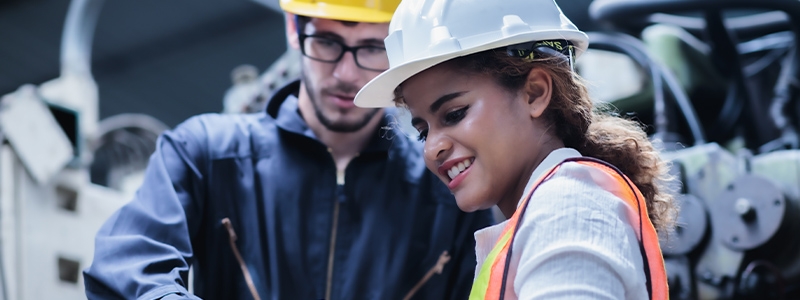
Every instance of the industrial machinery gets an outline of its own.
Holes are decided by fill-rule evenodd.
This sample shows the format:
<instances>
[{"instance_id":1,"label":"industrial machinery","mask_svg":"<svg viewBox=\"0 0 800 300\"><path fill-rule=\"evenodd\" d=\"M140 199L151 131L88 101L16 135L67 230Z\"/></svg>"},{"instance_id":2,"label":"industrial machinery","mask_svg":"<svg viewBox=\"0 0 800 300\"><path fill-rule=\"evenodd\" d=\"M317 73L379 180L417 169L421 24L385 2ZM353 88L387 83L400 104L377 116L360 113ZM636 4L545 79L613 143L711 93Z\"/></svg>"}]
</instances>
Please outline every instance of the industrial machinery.
<instances>
[{"instance_id":1,"label":"industrial machinery","mask_svg":"<svg viewBox=\"0 0 800 300\"><path fill-rule=\"evenodd\" d=\"M98 122L98 89L91 73L90 62L92 37L103 0L73 0L70 4L63 32L61 50L61 72L59 77L37 86L25 85L0 99L0 299L85 299L82 270L90 265L93 254L95 234L103 222L131 197L137 174L141 172L155 144L155 138L167 127L153 118L139 115L120 115Z\"/></svg>"},{"instance_id":2,"label":"industrial machinery","mask_svg":"<svg viewBox=\"0 0 800 300\"><path fill-rule=\"evenodd\" d=\"M614 32L594 33L590 37L593 48L626 54L637 64L649 80L642 92L613 102L623 112L633 112L651 131L653 137L663 142L666 157L672 161L672 172L683 183L678 189L681 208L675 233L661 238L672 299L800 299L800 184L800 153L796 128L800 121L800 102L798 96L800 0L594 0L589 11L596 21L612 26Z\"/></svg>"}]
</instances>

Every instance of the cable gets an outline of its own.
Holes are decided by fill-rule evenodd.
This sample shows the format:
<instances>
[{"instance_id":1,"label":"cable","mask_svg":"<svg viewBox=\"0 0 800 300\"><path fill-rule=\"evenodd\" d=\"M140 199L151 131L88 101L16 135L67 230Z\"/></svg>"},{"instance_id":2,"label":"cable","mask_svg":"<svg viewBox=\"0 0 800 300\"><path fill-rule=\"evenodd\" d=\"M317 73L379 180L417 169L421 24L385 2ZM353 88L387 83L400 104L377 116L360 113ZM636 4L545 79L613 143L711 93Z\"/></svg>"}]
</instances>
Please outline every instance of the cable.
<instances>
[{"instance_id":1,"label":"cable","mask_svg":"<svg viewBox=\"0 0 800 300\"><path fill-rule=\"evenodd\" d=\"M620 36L615 36L611 34L601 33L589 33L591 43L590 44L592 48L609 51L620 52L629 56L640 66L648 72L651 78L653 86L654 108L654 125L656 133L665 133L668 129L668 120L665 115L666 106L664 98L663 82L660 74L657 69L652 66L651 61L644 53L619 41Z\"/></svg>"},{"instance_id":2,"label":"cable","mask_svg":"<svg viewBox=\"0 0 800 300\"><path fill-rule=\"evenodd\" d=\"M655 108L658 110L666 107L665 101L663 84L665 83L672 95L674 100L687 123L693 138L695 144L704 144L706 141L705 135L696 112L688 97L674 74L673 74L649 55L642 42L632 36L620 33L610 33L592 32L588 34L591 42L590 47L596 49L623 53L629 56L639 65L649 73L653 81ZM663 113L656 111L656 118ZM656 128L657 132L665 128ZM658 125L664 127L668 127L665 125Z\"/></svg>"},{"instance_id":3,"label":"cable","mask_svg":"<svg viewBox=\"0 0 800 300\"><path fill-rule=\"evenodd\" d=\"M134 114L123 114L110 117L100 122L97 137L90 143L94 158L90 166L90 176L93 183L120 190L122 179L129 175L145 169L151 154L155 151L157 138L168 127L156 119L146 115Z\"/></svg>"},{"instance_id":4,"label":"cable","mask_svg":"<svg viewBox=\"0 0 800 300\"><path fill-rule=\"evenodd\" d=\"M785 113L785 109L798 94L798 88L797 84L798 76L798 63L800 63L800 52L795 48L788 50L789 54L785 56L781 63L781 70L774 87L772 101L769 108L770 119L774 122L775 126L782 131L780 137L772 141L769 141L760 146L761 152L768 152L774 150L782 149L786 146L793 148L797 148L799 142L793 121L788 118Z\"/></svg>"},{"instance_id":5,"label":"cable","mask_svg":"<svg viewBox=\"0 0 800 300\"><path fill-rule=\"evenodd\" d=\"M776 289L778 292L778 299L782 299L784 294L785 280L779 269L771 263L765 260L754 260L748 264L742 273L741 273L739 286L740 290L748 280L753 273L756 267L763 267L771 273L775 277L776 283Z\"/></svg>"},{"instance_id":6,"label":"cable","mask_svg":"<svg viewBox=\"0 0 800 300\"><path fill-rule=\"evenodd\" d=\"M740 54L746 54L763 51L782 48L788 48L794 45L794 33L790 31L783 31L770 34L744 42L738 44L737 49Z\"/></svg>"},{"instance_id":7,"label":"cable","mask_svg":"<svg viewBox=\"0 0 800 300\"><path fill-rule=\"evenodd\" d=\"M706 144L706 139L699 121L699 118L688 96L682 88L678 80L673 73L666 69L667 68L657 63L656 69L657 67L660 71L662 76L670 90L683 115L687 122L692 133L696 145L702 144Z\"/></svg>"},{"instance_id":8,"label":"cable","mask_svg":"<svg viewBox=\"0 0 800 300\"><path fill-rule=\"evenodd\" d=\"M770 51L765 55L761 57L757 60L749 64L743 66L743 72L746 77L752 77L762 72L768 67L781 59L790 50L787 48L778 48Z\"/></svg>"},{"instance_id":9,"label":"cable","mask_svg":"<svg viewBox=\"0 0 800 300\"><path fill-rule=\"evenodd\" d=\"M723 104L715 119L714 124L710 131L714 137L722 136L731 131L738 122L743 111L744 104L739 95L739 90L734 82L730 82L728 85Z\"/></svg>"},{"instance_id":10,"label":"cable","mask_svg":"<svg viewBox=\"0 0 800 300\"><path fill-rule=\"evenodd\" d=\"M743 67L745 77L751 77L761 72L769 66L778 61L788 53L794 44L794 34L790 31L782 31L763 36L746 42L738 43L737 48L740 55L744 55L757 53L767 51L765 55L761 57L757 60Z\"/></svg>"},{"instance_id":11,"label":"cable","mask_svg":"<svg viewBox=\"0 0 800 300\"><path fill-rule=\"evenodd\" d=\"M762 36L766 32L771 32L783 30L790 27L791 23L786 13L779 11L771 11L757 14L732 17L727 17L725 21L726 27L735 32L737 36L742 37ZM652 13L641 26L645 26L651 24L669 24L677 26L695 34L702 34L706 27L706 20L701 17L697 17L663 13Z\"/></svg>"}]
</instances>

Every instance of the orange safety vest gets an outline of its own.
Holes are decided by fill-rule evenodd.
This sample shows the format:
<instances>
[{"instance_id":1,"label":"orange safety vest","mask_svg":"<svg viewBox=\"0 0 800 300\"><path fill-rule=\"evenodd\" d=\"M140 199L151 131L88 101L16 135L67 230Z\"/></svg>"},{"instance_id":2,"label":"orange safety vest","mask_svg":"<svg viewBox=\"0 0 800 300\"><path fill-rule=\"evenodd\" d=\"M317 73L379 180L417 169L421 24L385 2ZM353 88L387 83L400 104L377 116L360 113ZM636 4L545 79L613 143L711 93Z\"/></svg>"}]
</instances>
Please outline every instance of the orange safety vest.
<instances>
[{"instance_id":1,"label":"orange safety vest","mask_svg":"<svg viewBox=\"0 0 800 300\"><path fill-rule=\"evenodd\" d=\"M527 196L522 202L520 207L508 221L500 237L484 262L474 282L470 295L470 300L490 299L504 299L508 276L508 271L512 255L512 245L522 218L527 208L527 203L540 184L551 177L561 164L568 162L574 162L599 169L615 178L622 194L621 198L632 208L639 213L629 218L636 233L643 259L648 293L653 300L668 299L667 277L656 231L649 218L647 208L641 193L628 177L623 174L620 170L606 162L588 157L578 157L566 159L551 169L546 175L539 178Z\"/></svg>"}]
</instances>

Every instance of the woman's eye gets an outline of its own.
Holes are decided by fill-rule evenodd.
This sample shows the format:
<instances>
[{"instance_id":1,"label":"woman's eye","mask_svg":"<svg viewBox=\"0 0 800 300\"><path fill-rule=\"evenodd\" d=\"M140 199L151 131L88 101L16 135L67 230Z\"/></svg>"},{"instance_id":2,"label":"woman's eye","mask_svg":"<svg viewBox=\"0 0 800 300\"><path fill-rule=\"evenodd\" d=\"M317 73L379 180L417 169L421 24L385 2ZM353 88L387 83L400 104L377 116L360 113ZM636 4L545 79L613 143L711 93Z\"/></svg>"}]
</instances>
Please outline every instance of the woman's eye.
<instances>
[{"instance_id":1,"label":"woman's eye","mask_svg":"<svg viewBox=\"0 0 800 300\"><path fill-rule=\"evenodd\" d=\"M422 142L424 142L426 140L428 133L428 129L424 129L419 131L419 135L417 139Z\"/></svg>"},{"instance_id":2,"label":"woman's eye","mask_svg":"<svg viewBox=\"0 0 800 300\"><path fill-rule=\"evenodd\" d=\"M465 107L446 113L444 117L444 122L445 124L450 125L454 124L458 122L464 118L469 107L470 106L465 106Z\"/></svg>"}]
</instances>

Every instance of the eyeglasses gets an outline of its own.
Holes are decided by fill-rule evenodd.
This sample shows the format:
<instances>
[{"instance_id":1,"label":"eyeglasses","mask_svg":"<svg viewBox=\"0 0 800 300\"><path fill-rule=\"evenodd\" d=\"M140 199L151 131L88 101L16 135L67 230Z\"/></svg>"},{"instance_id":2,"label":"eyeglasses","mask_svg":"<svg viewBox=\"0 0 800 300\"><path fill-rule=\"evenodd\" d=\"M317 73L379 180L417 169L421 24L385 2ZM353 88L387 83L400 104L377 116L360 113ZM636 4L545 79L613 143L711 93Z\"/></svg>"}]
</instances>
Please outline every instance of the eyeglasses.
<instances>
[{"instance_id":1,"label":"eyeglasses","mask_svg":"<svg viewBox=\"0 0 800 300\"><path fill-rule=\"evenodd\" d=\"M380 72L387 70L389 67L389 62L385 47L367 45L351 47L346 45L340 41L324 37L303 34L299 34L299 39L301 46L301 53L308 58L321 62L336 63L340 61L346 52L352 52L357 66L363 69Z\"/></svg>"}]
</instances>

